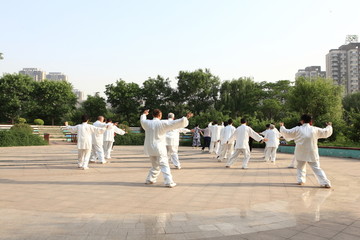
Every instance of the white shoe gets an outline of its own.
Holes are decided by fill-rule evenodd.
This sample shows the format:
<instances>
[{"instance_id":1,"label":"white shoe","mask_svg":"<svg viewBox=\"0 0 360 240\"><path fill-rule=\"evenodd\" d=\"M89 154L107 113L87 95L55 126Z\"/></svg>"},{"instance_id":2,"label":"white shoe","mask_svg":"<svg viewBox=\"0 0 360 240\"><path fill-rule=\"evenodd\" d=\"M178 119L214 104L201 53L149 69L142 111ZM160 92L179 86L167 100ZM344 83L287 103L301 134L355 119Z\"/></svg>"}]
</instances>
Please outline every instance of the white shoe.
<instances>
[{"instance_id":1,"label":"white shoe","mask_svg":"<svg viewBox=\"0 0 360 240\"><path fill-rule=\"evenodd\" d=\"M151 180L146 180L145 184L153 184L157 182L149 181Z\"/></svg>"},{"instance_id":2,"label":"white shoe","mask_svg":"<svg viewBox=\"0 0 360 240\"><path fill-rule=\"evenodd\" d=\"M91 163L95 163L97 161L93 160L88 161Z\"/></svg>"},{"instance_id":3,"label":"white shoe","mask_svg":"<svg viewBox=\"0 0 360 240\"><path fill-rule=\"evenodd\" d=\"M101 162L99 163L101 164L106 164L108 162L105 160Z\"/></svg>"},{"instance_id":4,"label":"white shoe","mask_svg":"<svg viewBox=\"0 0 360 240\"><path fill-rule=\"evenodd\" d=\"M81 167L82 170L88 170L90 168L88 167Z\"/></svg>"},{"instance_id":5,"label":"white shoe","mask_svg":"<svg viewBox=\"0 0 360 240\"><path fill-rule=\"evenodd\" d=\"M179 166L175 166L176 169L180 170L182 168Z\"/></svg>"},{"instance_id":6,"label":"white shoe","mask_svg":"<svg viewBox=\"0 0 360 240\"><path fill-rule=\"evenodd\" d=\"M329 184L325 184L320 186L323 188L331 188L331 185Z\"/></svg>"},{"instance_id":7,"label":"white shoe","mask_svg":"<svg viewBox=\"0 0 360 240\"><path fill-rule=\"evenodd\" d=\"M166 184L165 186L170 188L174 188L177 184L173 182L174 183Z\"/></svg>"}]
</instances>

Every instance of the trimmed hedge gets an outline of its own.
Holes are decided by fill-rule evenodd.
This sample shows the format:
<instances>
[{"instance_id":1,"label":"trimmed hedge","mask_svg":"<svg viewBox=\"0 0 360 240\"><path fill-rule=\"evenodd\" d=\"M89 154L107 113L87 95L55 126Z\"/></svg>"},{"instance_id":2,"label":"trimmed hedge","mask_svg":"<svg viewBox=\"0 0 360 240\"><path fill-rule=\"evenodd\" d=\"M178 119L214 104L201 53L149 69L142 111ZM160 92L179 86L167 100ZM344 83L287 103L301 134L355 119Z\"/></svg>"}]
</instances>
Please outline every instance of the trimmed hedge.
<instances>
[{"instance_id":1,"label":"trimmed hedge","mask_svg":"<svg viewBox=\"0 0 360 240\"><path fill-rule=\"evenodd\" d=\"M114 145L142 145L144 144L145 134L143 133L135 133L137 134L132 133L128 133L124 135L116 135Z\"/></svg>"},{"instance_id":2,"label":"trimmed hedge","mask_svg":"<svg viewBox=\"0 0 360 240\"><path fill-rule=\"evenodd\" d=\"M15 146L30 146L43 145L47 145L47 142L41 137L37 135L35 135L20 131L4 130L6 131L0 131L0 147Z\"/></svg>"}]
</instances>

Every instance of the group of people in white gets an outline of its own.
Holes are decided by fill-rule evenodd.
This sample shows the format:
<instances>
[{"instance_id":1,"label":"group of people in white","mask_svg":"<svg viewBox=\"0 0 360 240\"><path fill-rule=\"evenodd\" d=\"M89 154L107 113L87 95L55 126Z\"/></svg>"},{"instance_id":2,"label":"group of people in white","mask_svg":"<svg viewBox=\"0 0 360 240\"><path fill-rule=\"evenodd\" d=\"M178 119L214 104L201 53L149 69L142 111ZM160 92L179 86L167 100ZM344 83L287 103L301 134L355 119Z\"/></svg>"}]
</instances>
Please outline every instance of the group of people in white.
<instances>
[{"instance_id":1,"label":"group of people in white","mask_svg":"<svg viewBox=\"0 0 360 240\"><path fill-rule=\"evenodd\" d=\"M145 132L144 150L146 155L150 157L151 166L145 182L147 184L152 184L156 183L158 177L162 171L165 186L171 188L176 186L171 173L169 161L178 169L182 169L178 154L179 138L180 133L193 132L193 147L200 147L200 135L204 136L204 144L202 151L208 144L209 152L215 156L220 162L226 159L225 168L231 168L241 153L243 156L242 169L247 169L250 158L250 152L249 139L266 142L264 153L265 160L275 163L276 159L276 154L280 141L280 137L284 137L288 141L292 140L296 143L294 158L292 164L297 161L297 183L302 186L306 181L306 162L310 165L319 182L321 187L330 188L331 184L329 180L320 166L317 142L319 138L327 138L332 135L332 124L328 122L326 128L320 128L312 126L312 119L310 115L305 114L301 116L300 125L290 129L285 128L284 123L280 123L280 131L277 130L273 124L268 124L265 131L258 133L248 126L246 119L241 119L241 125L235 129L233 122L230 118L224 125L218 125L215 121L210 124L204 129L200 129L198 125L192 130L186 129L189 123L188 119L192 117L193 113L189 113L185 116L176 120L174 113L168 113L168 120L162 120L162 111L156 108L152 113L152 120L146 118L149 114L149 110L145 110L140 118L140 123ZM126 133L114 125L111 121L105 122L101 115L93 125L88 125L88 118L83 115L83 123L72 127L66 124L67 128L71 131L78 134L78 142L79 158L78 163L80 168L87 170L89 159L96 160L102 163L106 162L105 158L110 158L110 154L115 133L122 135Z\"/></svg>"},{"instance_id":2,"label":"group of people in white","mask_svg":"<svg viewBox=\"0 0 360 240\"><path fill-rule=\"evenodd\" d=\"M82 117L82 123L75 126L69 126L67 121L65 123L66 129L73 133L77 134L78 161L78 167L84 170L88 169L89 162L98 162L102 164L107 163L106 159L111 159L111 153L114 141L115 134L123 135L127 132L117 127L117 123L113 123L111 119L107 119L106 123L104 116L99 116L96 122L95 121L92 125L88 124L89 120L88 116L84 115Z\"/></svg>"}]
</instances>

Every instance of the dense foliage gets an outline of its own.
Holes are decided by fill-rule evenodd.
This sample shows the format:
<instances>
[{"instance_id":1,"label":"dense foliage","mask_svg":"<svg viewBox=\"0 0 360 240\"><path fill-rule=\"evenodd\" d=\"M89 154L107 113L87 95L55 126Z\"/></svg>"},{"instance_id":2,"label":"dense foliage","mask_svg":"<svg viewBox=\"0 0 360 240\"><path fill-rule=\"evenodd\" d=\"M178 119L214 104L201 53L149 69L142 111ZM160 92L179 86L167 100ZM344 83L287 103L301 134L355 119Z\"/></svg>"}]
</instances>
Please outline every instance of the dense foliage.
<instances>
[{"instance_id":1,"label":"dense foliage","mask_svg":"<svg viewBox=\"0 0 360 240\"><path fill-rule=\"evenodd\" d=\"M9 146L24 146L43 145L47 145L47 143L41 136L35 135L33 133L33 129L27 124L16 124L9 130L4 130L0 131L0 147Z\"/></svg>"},{"instance_id":2,"label":"dense foliage","mask_svg":"<svg viewBox=\"0 0 360 240\"><path fill-rule=\"evenodd\" d=\"M209 69L199 69L194 71L180 71L177 77L177 85L172 87L169 79L159 76L145 80L142 85L132 82L127 82L121 79L105 86L106 99L97 94L91 96L76 109L75 105L76 101L71 89L71 85L66 82L35 82L26 76L15 74L7 74L0 78L0 99L2 103L0 107L0 122L10 121L14 122L20 117L26 118L28 122L32 122L37 118L43 119L45 124L60 123L65 119L77 124L82 114L90 115L91 121L95 121L98 115L103 115L107 118L111 118L115 122L124 123L131 126L139 126L139 116L144 109L160 108L163 112L163 117L166 118L167 113L173 112L177 118L184 115L189 111L195 112L195 116L191 119L189 128L193 128L197 124L204 129L212 120L224 121L232 117L235 126L239 125L241 118L247 118L251 126L257 131L262 131L267 123L271 122L277 125L282 120L288 128L296 125L301 114L308 113L314 116L316 126L323 127L328 120L334 123L334 133L330 140L339 142L360 141L360 93L351 94L344 97L342 88L333 84L331 80L319 78L315 79L298 78L294 83L288 80L280 80L276 82L256 82L250 78L240 78L222 81L211 73ZM123 141L137 142L134 136L127 135Z\"/></svg>"}]
</instances>

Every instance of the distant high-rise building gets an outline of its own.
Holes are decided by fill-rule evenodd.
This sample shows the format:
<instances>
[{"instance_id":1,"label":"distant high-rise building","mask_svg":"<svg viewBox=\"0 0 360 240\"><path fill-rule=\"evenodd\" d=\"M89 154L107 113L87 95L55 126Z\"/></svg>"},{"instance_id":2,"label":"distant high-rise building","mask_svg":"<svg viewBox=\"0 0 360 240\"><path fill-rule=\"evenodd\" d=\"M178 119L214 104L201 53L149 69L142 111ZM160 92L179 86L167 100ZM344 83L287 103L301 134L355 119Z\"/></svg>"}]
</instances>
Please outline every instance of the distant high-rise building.
<instances>
[{"instance_id":1,"label":"distant high-rise building","mask_svg":"<svg viewBox=\"0 0 360 240\"><path fill-rule=\"evenodd\" d=\"M84 92L77 89L73 89L73 93L77 96L78 103L80 103L86 100L85 98L85 94Z\"/></svg>"},{"instance_id":2,"label":"distant high-rise building","mask_svg":"<svg viewBox=\"0 0 360 240\"><path fill-rule=\"evenodd\" d=\"M315 79L319 77L324 78L326 77L326 73L325 71L321 71L321 67L319 66L310 66L303 69L299 69L297 73L295 74L295 78L302 77L310 78L311 79Z\"/></svg>"},{"instance_id":3,"label":"distant high-rise building","mask_svg":"<svg viewBox=\"0 0 360 240\"><path fill-rule=\"evenodd\" d=\"M360 44L357 40L357 37L354 37L352 34L350 39L349 35L346 40L348 44L340 46L338 49L331 49L326 56L326 77L333 79L334 83L338 85L344 86L346 94L352 93L360 91L360 76L359 72L360 68Z\"/></svg>"},{"instance_id":4,"label":"distant high-rise building","mask_svg":"<svg viewBox=\"0 0 360 240\"><path fill-rule=\"evenodd\" d=\"M33 80L38 81L43 81L45 78L45 72L39 69L35 68L23 68L23 70L19 71L19 74L27 75L33 78Z\"/></svg>"},{"instance_id":5,"label":"distant high-rise building","mask_svg":"<svg viewBox=\"0 0 360 240\"><path fill-rule=\"evenodd\" d=\"M67 81L67 76L64 74L60 72L48 72L50 73L46 74L46 79L54 81Z\"/></svg>"}]
</instances>

